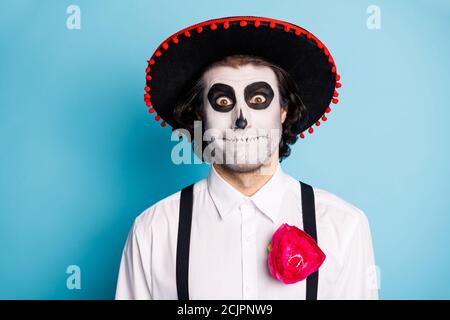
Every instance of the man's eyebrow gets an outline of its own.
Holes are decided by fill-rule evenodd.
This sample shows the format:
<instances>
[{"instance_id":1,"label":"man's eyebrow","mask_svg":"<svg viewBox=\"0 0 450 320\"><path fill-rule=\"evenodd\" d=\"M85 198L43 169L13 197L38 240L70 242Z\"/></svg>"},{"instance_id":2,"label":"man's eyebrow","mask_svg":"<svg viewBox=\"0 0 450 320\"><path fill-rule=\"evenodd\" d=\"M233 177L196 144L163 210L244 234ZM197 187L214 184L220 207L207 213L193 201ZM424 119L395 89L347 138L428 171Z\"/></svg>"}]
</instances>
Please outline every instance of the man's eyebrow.
<instances>
[{"instance_id":1,"label":"man's eyebrow","mask_svg":"<svg viewBox=\"0 0 450 320\"><path fill-rule=\"evenodd\" d=\"M232 93L234 96L234 91L233 87L230 86L226 84L222 83L215 83L209 88L208 92L217 92Z\"/></svg>"},{"instance_id":2,"label":"man's eyebrow","mask_svg":"<svg viewBox=\"0 0 450 320\"><path fill-rule=\"evenodd\" d=\"M273 91L271 85L266 82L262 81L257 81L259 82L254 82L246 86L244 90L245 93L250 93L253 91L254 91L261 89L266 89L269 93L273 93Z\"/></svg>"}]
</instances>

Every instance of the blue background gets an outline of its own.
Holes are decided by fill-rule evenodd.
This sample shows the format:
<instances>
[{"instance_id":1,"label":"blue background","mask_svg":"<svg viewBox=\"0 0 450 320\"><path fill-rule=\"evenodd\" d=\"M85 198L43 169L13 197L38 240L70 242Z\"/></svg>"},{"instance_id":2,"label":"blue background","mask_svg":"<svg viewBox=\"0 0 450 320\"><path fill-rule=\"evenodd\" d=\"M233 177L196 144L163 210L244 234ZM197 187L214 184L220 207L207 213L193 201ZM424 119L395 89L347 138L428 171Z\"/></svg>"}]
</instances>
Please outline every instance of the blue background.
<instances>
[{"instance_id":1,"label":"blue background","mask_svg":"<svg viewBox=\"0 0 450 320\"><path fill-rule=\"evenodd\" d=\"M450 25L450 3L446 1L252 1L72 1L0 1L0 298L39 299L113 299L121 251L133 219L154 202L207 175L208 165L173 165L170 158L170 129L159 127L142 101L146 60L166 37L184 27L206 19L232 15L261 15L290 21L311 31L325 43L332 53L342 77L340 102L329 115L329 121L292 147L292 155L281 165L292 176L334 193L364 210L370 221L377 263L381 273L381 299L411 299L450 298L450 256L449 252L450 198L447 194L450 176L449 127L450 46L448 40ZM65 268L73 264L81 267L81 290L67 290ZM81 30L66 29L67 8L71 3L81 7ZM381 7L381 30L368 30L366 8L372 4Z\"/></svg>"}]
</instances>

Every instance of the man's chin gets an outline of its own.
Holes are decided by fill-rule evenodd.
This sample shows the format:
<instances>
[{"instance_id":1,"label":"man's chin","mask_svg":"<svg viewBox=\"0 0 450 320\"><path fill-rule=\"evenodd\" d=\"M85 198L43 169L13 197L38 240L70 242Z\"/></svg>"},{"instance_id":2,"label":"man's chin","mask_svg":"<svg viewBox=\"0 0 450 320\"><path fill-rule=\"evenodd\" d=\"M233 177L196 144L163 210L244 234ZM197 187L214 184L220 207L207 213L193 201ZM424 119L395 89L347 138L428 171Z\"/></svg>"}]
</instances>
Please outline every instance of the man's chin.
<instances>
[{"instance_id":1,"label":"man's chin","mask_svg":"<svg viewBox=\"0 0 450 320\"><path fill-rule=\"evenodd\" d=\"M256 171L260 169L263 165L263 163L255 163L249 164L245 163L243 164L231 163L229 164L225 163L221 165L226 168L228 170L234 172L243 173L247 173Z\"/></svg>"}]
</instances>

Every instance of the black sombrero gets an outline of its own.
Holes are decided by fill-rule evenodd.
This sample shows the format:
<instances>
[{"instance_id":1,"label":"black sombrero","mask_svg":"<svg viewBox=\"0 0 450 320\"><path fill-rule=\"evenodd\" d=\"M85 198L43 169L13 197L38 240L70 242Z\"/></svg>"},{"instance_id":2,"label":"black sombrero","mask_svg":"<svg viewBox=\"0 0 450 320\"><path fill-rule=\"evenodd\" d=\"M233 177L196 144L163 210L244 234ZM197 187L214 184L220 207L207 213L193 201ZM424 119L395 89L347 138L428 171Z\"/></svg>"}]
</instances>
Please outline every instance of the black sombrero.
<instances>
[{"instance_id":1,"label":"black sombrero","mask_svg":"<svg viewBox=\"0 0 450 320\"><path fill-rule=\"evenodd\" d=\"M210 64L227 56L235 54L247 54L261 57L281 67L288 72L300 88L302 99L308 111L308 122L298 133L302 139L306 129L310 134L314 131L313 126L319 126L321 121L327 121L326 113L331 112L330 103L338 103L338 94L336 90L341 86L334 61L330 53L323 43L307 30L290 23L269 18L246 16L236 16L205 21L191 26L179 31L168 38L161 44L148 61L148 65L146 69L146 82L144 100L149 108L149 113L154 114L156 121L160 121L161 126L168 126L174 127L176 123L172 113L178 98L184 93L188 85L197 79L204 68Z\"/></svg>"}]
</instances>

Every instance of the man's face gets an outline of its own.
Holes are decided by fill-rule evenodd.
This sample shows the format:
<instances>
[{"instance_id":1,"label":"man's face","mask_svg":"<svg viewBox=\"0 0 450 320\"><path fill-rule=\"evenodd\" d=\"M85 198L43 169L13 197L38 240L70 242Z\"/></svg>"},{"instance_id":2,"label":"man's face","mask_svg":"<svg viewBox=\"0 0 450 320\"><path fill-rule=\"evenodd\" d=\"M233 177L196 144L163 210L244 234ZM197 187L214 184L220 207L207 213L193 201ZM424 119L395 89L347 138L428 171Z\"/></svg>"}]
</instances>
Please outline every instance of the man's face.
<instances>
[{"instance_id":1,"label":"man's face","mask_svg":"<svg viewBox=\"0 0 450 320\"><path fill-rule=\"evenodd\" d=\"M286 113L281 107L277 79L275 73L270 67L248 64L237 68L229 66L217 66L205 72L202 78L205 89L203 95L203 108L205 131L205 140L212 142L207 146L206 153L213 151L215 156L213 162L221 163L234 171L245 172L256 170L269 160L273 154L277 152L280 139L282 126Z\"/></svg>"}]
</instances>

